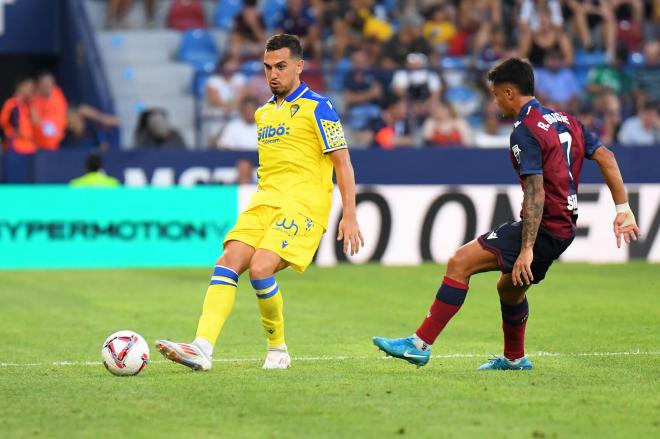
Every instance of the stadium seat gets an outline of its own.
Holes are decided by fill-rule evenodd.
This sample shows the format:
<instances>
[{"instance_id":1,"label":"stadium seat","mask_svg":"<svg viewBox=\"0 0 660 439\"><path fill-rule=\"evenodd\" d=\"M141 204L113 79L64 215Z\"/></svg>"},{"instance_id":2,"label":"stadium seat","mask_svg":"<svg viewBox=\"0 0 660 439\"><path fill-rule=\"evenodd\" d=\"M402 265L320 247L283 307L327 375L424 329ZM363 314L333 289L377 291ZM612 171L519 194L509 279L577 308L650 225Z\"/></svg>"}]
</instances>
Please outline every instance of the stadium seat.
<instances>
[{"instance_id":1,"label":"stadium seat","mask_svg":"<svg viewBox=\"0 0 660 439\"><path fill-rule=\"evenodd\" d=\"M205 28L208 26L207 25L201 0L174 0L168 13L167 21L168 27L181 31L186 31L190 29Z\"/></svg>"},{"instance_id":2,"label":"stadium seat","mask_svg":"<svg viewBox=\"0 0 660 439\"><path fill-rule=\"evenodd\" d=\"M480 109L481 101L478 94L471 88L462 84L461 86L453 87L448 89L445 94L445 98L458 114L465 117L474 113Z\"/></svg>"},{"instance_id":3,"label":"stadium seat","mask_svg":"<svg viewBox=\"0 0 660 439\"><path fill-rule=\"evenodd\" d=\"M440 64L443 69L465 69L468 65L468 59L465 57L452 57L448 56L442 58Z\"/></svg>"},{"instance_id":4,"label":"stadium seat","mask_svg":"<svg viewBox=\"0 0 660 439\"><path fill-rule=\"evenodd\" d=\"M218 49L210 32L204 29L194 29L183 33L177 58L181 61L193 66L198 70L204 70L212 68L218 56Z\"/></svg>"},{"instance_id":5,"label":"stadium seat","mask_svg":"<svg viewBox=\"0 0 660 439\"><path fill-rule=\"evenodd\" d=\"M196 70L193 75L190 86L190 93L199 98L203 98L205 94L205 90L208 79L213 73L214 69L214 65L212 68L205 68L200 70Z\"/></svg>"},{"instance_id":6,"label":"stadium seat","mask_svg":"<svg viewBox=\"0 0 660 439\"><path fill-rule=\"evenodd\" d=\"M213 21L215 26L226 31L231 30L235 16L242 10L243 3L242 0L219 0L218 3Z\"/></svg>"}]
</instances>

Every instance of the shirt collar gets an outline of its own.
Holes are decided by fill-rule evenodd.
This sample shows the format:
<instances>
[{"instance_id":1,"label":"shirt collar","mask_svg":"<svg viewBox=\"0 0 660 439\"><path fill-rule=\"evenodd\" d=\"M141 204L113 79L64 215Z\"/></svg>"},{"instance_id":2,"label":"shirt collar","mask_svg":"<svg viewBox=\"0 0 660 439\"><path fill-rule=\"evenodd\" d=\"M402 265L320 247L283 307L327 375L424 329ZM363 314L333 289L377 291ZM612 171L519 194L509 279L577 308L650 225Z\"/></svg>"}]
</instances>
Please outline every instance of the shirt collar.
<instances>
[{"instance_id":1,"label":"shirt collar","mask_svg":"<svg viewBox=\"0 0 660 439\"><path fill-rule=\"evenodd\" d=\"M306 84L305 82L301 81L300 85L291 93L285 98L285 101L289 102L293 102L302 96L309 89ZM276 97L274 94L268 102L271 103L275 103L276 101Z\"/></svg>"},{"instance_id":2,"label":"shirt collar","mask_svg":"<svg viewBox=\"0 0 660 439\"><path fill-rule=\"evenodd\" d=\"M532 108L537 108L541 107L539 102L536 98L532 98L524 104L516 118L517 122L522 120L529 112Z\"/></svg>"}]
</instances>

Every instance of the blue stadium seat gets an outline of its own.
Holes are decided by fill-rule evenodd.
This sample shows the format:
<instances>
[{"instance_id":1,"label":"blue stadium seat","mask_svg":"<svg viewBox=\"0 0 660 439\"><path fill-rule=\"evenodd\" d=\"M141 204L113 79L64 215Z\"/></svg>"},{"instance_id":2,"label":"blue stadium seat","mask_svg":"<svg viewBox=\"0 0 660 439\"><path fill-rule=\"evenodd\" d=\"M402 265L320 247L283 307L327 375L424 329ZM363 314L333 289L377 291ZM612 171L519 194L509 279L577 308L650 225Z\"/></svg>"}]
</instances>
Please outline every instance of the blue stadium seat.
<instances>
[{"instance_id":1,"label":"blue stadium seat","mask_svg":"<svg viewBox=\"0 0 660 439\"><path fill-rule=\"evenodd\" d=\"M262 7L261 12L265 27L268 32L272 31L282 19L286 10L287 2L286 0L265 0Z\"/></svg>"},{"instance_id":2,"label":"blue stadium seat","mask_svg":"<svg viewBox=\"0 0 660 439\"><path fill-rule=\"evenodd\" d=\"M203 98L205 95L206 84L210 76L212 76L215 69L215 65L208 65L204 69L196 70L193 75L190 85L190 93L199 98Z\"/></svg>"},{"instance_id":3,"label":"blue stadium seat","mask_svg":"<svg viewBox=\"0 0 660 439\"><path fill-rule=\"evenodd\" d=\"M194 29L183 33L179 50L178 55L179 60L193 66L199 70L207 69L209 65L213 65L217 59L218 55L218 50L210 32L202 29Z\"/></svg>"},{"instance_id":4,"label":"blue stadium seat","mask_svg":"<svg viewBox=\"0 0 660 439\"><path fill-rule=\"evenodd\" d=\"M263 72L263 66L262 62L255 60L250 60L242 63L239 68L240 72L249 77L255 74L259 74Z\"/></svg>"},{"instance_id":5,"label":"blue stadium seat","mask_svg":"<svg viewBox=\"0 0 660 439\"><path fill-rule=\"evenodd\" d=\"M461 85L462 86L453 87L448 89L445 94L445 98L460 115L465 116L472 114L480 110L480 104L481 104L479 95L471 88L469 86Z\"/></svg>"},{"instance_id":6,"label":"blue stadium seat","mask_svg":"<svg viewBox=\"0 0 660 439\"><path fill-rule=\"evenodd\" d=\"M443 69L459 69L457 70L465 69L468 65L468 57L454 57L446 56L441 59L440 64Z\"/></svg>"},{"instance_id":7,"label":"blue stadium seat","mask_svg":"<svg viewBox=\"0 0 660 439\"><path fill-rule=\"evenodd\" d=\"M214 23L216 27L226 31L231 30L235 17L242 10L243 4L242 0L219 0L214 17Z\"/></svg>"}]
</instances>

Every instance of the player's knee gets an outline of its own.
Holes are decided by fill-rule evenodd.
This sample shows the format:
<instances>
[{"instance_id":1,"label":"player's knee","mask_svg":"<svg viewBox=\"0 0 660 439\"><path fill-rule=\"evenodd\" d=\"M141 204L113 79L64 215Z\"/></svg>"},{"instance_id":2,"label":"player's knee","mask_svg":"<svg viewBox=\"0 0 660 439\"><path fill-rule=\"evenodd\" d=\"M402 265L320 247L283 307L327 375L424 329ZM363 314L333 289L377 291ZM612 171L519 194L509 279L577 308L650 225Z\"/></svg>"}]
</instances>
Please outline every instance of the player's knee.
<instances>
[{"instance_id":1,"label":"player's knee","mask_svg":"<svg viewBox=\"0 0 660 439\"><path fill-rule=\"evenodd\" d=\"M456 280L460 280L469 277L470 273L469 272L468 260L463 251L459 249L451 256L448 262L447 275L452 278Z\"/></svg>"},{"instance_id":2,"label":"player's knee","mask_svg":"<svg viewBox=\"0 0 660 439\"><path fill-rule=\"evenodd\" d=\"M277 267L273 267L271 263L268 261L258 257L253 257L251 261L249 266L250 276L253 279L263 279L272 276L275 272Z\"/></svg>"},{"instance_id":3,"label":"player's knee","mask_svg":"<svg viewBox=\"0 0 660 439\"><path fill-rule=\"evenodd\" d=\"M239 256L234 254L231 252L225 252L218 260L215 265L220 265L229 268L234 271L240 275L244 271L246 267L243 266L242 260Z\"/></svg>"}]
</instances>

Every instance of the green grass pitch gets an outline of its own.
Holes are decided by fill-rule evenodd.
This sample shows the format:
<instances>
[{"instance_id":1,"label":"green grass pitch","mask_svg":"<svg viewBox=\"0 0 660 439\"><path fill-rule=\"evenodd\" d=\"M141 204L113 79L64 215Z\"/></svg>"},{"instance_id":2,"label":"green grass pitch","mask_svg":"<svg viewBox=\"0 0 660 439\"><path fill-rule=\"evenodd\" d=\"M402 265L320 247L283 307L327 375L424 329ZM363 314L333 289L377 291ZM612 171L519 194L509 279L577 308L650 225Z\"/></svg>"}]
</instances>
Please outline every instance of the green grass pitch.
<instances>
[{"instance_id":1,"label":"green grass pitch","mask_svg":"<svg viewBox=\"0 0 660 439\"><path fill-rule=\"evenodd\" d=\"M152 346L151 362L139 377L112 377L100 363L100 345L112 331L131 328L145 337L151 346L158 337L188 342L194 333L210 270L121 270L0 272L0 437L84 437L373 438L396 437L435 438L641 438L660 437L660 266L641 263L622 265L556 264L543 283L531 289L527 347L536 369L525 372L479 372L475 370L492 353L501 354L502 341L499 303L494 289L497 273L474 276L465 306L437 341L430 364L419 369L398 360L384 359L371 343L372 335L407 336L414 331L433 299L444 268L432 264L416 267L348 266L313 268L303 275L288 271L277 276L285 298L287 341L295 362L288 371L262 371L265 346L254 296L247 280L242 278L236 305L221 337L212 372L199 374L163 360Z\"/></svg>"}]
</instances>

